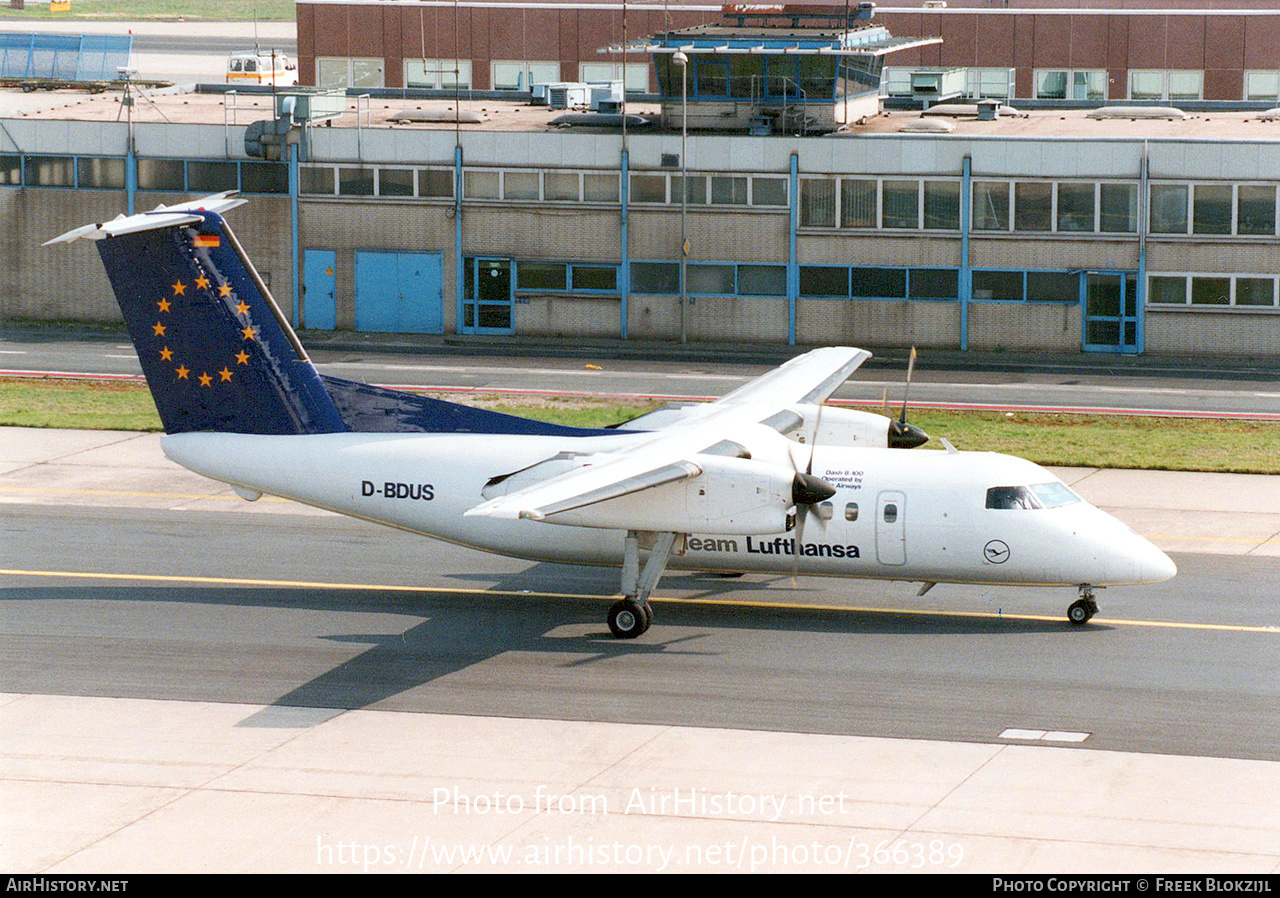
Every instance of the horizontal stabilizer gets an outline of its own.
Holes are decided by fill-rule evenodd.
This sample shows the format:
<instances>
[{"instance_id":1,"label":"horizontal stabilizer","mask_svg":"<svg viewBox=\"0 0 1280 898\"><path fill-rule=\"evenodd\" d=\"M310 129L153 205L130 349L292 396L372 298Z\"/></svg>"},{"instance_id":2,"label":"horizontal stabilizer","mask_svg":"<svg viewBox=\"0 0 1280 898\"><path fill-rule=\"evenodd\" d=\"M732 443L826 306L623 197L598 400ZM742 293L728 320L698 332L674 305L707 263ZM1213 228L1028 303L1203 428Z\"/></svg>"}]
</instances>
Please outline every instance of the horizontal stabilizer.
<instances>
[{"instance_id":1,"label":"horizontal stabilizer","mask_svg":"<svg viewBox=\"0 0 1280 898\"><path fill-rule=\"evenodd\" d=\"M235 191L227 191L222 193L170 206L159 205L152 211L127 216L121 215L107 222L83 226L67 232L45 242L44 246L81 239L98 240L131 233L201 223L202 217L198 212L212 212L221 213L244 204L247 201L234 197Z\"/></svg>"}]
</instances>

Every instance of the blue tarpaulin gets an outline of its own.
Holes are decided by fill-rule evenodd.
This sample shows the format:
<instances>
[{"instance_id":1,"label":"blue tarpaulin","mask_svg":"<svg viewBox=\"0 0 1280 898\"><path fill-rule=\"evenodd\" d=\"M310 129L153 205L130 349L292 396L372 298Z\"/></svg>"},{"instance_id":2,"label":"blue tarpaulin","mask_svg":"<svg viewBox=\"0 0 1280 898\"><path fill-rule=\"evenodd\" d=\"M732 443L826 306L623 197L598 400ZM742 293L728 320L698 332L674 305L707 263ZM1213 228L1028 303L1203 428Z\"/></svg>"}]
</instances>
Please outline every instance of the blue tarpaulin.
<instances>
[{"instance_id":1,"label":"blue tarpaulin","mask_svg":"<svg viewBox=\"0 0 1280 898\"><path fill-rule=\"evenodd\" d=\"M0 32L0 79L53 79L73 81L115 80L119 77L118 68L130 64L132 35L64 35L60 34Z\"/></svg>"}]
</instances>

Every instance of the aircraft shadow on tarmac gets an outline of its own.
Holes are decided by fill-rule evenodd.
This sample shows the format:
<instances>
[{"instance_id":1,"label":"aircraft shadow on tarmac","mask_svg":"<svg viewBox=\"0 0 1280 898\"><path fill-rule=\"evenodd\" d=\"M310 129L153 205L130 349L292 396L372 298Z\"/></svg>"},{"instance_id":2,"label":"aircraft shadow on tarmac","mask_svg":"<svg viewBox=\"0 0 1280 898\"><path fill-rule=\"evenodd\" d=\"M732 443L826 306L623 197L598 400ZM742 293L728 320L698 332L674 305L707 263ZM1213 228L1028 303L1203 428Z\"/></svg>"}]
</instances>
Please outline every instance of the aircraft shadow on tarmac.
<instances>
[{"instance_id":1,"label":"aircraft shadow on tarmac","mask_svg":"<svg viewBox=\"0 0 1280 898\"><path fill-rule=\"evenodd\" d=\"M563 656L556 668L569 669L604 663L648 664L650 658L680 655L729 656L739 650L750 652L754 635L736 648L727 631L764 633L763 639L804 638L804 634L939 636L1077 636L1109 630L1104 624L1074 629L1064 622L880 611L720 605L656 599L654 628L638 640L614 640L603 621L604 601L522 595L506 581L486 594L422 594L350 590L196 587L177 588L97 586L15 588L0 590L0 603L39 601L95 602L115 606L98 614L147 644L130 653L127 637L113 636L114 650L98 652L88 677L104 677L118 696L199 698L269 705L243 720L240 726L309 727L333 715L301 709L351 710L370 707L507 653L539 653ZM20 638L3 650L11 661L0 690L18 692L74 692L95 686L58 686L55 679L68 675L51 664L48 643L29 647ZM281 630L278 646L258 638L244 648L245 677L237 677L235 650L227 658L225 645L245 623L227 619L226 632L219 632L215 608L231 615L253 609L317 612L315 617ZM423 620L400 631L379 633L337 632L334 616L344 612L419 617ZM99 640L87 635L81 647L72 634L60 652L90 659ZM128 605L141 602L179 605L165 613L161 628L147 610L128 611ZM323 645L365 646L364 650L337 663ZM699 587L715 579L697 575L671 578L670 588ZM330 668L289 689L289 666L298 669L298 679L330 663ZM207 661L218 668L206 685L197 666ZM627 668L626 677L661 675L642 666ZM154 665L158 655L170 666L166 672ZM300 638L318 643L293 649ZM296 651L297 665L280 658ZM268 671L251 676L254 663ZM199 609L187 616L181 606ZM510 583L529 582L515 575ZM22 614L10 604L8 614Z\"/></svg>"}]
</instances>

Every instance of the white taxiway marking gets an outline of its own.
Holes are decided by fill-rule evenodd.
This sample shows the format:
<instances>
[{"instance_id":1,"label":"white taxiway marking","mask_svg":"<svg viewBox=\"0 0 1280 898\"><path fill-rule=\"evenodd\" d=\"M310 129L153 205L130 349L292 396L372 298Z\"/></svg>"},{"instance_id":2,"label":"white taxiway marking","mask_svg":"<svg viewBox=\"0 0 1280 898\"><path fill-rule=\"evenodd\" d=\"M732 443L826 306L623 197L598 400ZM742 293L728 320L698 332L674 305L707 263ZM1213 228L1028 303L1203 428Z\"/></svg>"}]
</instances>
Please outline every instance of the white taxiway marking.
<instances>
[{"instance_id":1,"label":"white taxiway marking","mask_svg":"<svg viewBox=\"0 0 1280 898\"><path fill-rule=\"evenodd\" d=\"M26 351L0 350L0 354L18 355L27 354Z\"/></svg>"},{"instance_id":2,"label":"white taxiway marking","mask_svg":"<svg viewBox=\"0 0 1280 898\"><path fill-rule=\"evenodd\" d=\"M1016 740L1079 743L1089 738L1089 733L1065 731L1050 731L1014 728L1008 728L1001 733L999 738Z\"/></svg>"}]
</instances>

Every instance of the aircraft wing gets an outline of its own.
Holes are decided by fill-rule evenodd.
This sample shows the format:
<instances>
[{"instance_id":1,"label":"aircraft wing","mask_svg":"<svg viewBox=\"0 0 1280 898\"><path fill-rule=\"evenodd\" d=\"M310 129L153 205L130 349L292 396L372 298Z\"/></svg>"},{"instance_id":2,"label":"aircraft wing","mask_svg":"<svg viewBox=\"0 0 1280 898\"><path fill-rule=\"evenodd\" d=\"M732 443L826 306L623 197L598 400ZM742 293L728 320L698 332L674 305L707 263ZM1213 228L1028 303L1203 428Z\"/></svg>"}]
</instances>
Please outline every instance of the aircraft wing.
<instances>
[{"instance_id":1,"label":"aircraft wing","mask_svg":"<svg viewBox=\"0 0 1280 898\"><path fill-rule=\"evenodd\" d=\"M499 518L544 520L551 516L699 476L710 461L720 470L728 459L777 459L780 470L789 460L776 437L803 423L803 416L791 406L822 403L871 353L853 347L831 347L811 351L754 380L718 400L692 409L667 428L638 437L618 450L581 457L573 468L480 504L465 514ZM785 472L788 482L793 472L788 467Z\"/></svg>"}]
</instances>

